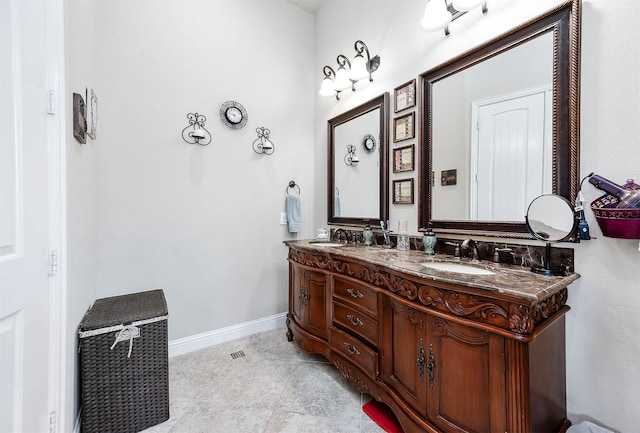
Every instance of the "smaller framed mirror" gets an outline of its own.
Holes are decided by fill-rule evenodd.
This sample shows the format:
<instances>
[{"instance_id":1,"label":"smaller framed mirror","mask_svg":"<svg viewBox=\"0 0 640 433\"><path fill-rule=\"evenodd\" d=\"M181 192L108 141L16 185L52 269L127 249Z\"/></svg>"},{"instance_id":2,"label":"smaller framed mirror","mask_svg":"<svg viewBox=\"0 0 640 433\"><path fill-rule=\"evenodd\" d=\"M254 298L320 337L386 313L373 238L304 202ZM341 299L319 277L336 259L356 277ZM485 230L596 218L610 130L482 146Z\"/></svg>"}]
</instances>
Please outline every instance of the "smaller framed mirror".
<instances>
[{"instance_id":1,"label":"smaller framed mirror","mask_svg":"<svg viewBox=\"0 0 640 433\"><path fill-rule=\"evenodd\" d=\"M389 211L388 197L389 193L388 179L389 93L386 93L328 120L328 206L328 223L360 226L364 226L367 220L374 221L387 220Z\"/></svg>"},{"instance_id":2,"label":"smaller framed mirror","mask_svg":"<svg viewBox=\"0 0 640 433\"><path fill-rule=\"evenodd\" d=\"M565 240L576 234L577 220L575 212L568 200L563 197L552 194L547 194L536 197L529 205L525 219L526 228L533 237L546 243L544 262L541 266L533 266L532 272L550 276L553 275L565 275L566 271L564 267L551 265L551 243Z\"/></svg>"}]
</instances>

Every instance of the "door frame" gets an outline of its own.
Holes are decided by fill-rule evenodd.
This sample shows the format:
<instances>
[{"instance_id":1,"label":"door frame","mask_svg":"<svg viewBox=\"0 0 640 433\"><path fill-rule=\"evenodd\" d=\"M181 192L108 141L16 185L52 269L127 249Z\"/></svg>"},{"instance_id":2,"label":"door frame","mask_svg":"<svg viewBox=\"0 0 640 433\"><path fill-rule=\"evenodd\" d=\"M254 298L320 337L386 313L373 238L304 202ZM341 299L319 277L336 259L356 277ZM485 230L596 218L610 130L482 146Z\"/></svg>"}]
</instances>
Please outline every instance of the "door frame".
<instances>
[{"instance_id":1,"label":"door frame","mask_svg":"<svg viewBox=\"0 0 640 433\"><path fill-rule=\"evenodd\" d=\"M49 277L49 358L48 387L49 415L50 433L73 431L72 420L68 416L70 397L76 394L68 384L69 370L69 361L72 351L70 345L72 341L67 321L67 260L66 200L67 196L66 181L66 132L67 118L65 82L64 19L63 0L45 0L47 57L46 62L47 87L49 94L47 124L47 138L49 177L48 181L49 189L49 243L50 265L56 269ZM53 259L50 254L56 254Z\"/></svg>"}]
</instances>

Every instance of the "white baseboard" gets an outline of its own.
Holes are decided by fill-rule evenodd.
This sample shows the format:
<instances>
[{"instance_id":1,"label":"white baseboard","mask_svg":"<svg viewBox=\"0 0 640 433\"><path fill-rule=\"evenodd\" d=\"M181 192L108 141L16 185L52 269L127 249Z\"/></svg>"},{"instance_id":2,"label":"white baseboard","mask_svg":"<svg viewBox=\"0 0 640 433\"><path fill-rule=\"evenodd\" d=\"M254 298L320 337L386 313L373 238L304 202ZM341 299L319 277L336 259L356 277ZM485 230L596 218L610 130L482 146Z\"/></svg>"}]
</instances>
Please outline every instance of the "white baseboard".
<instances>
[{"instance_id":1,"label":"white baseboard","mask_svg":"<svg viewBox=\"0 0 640 433\"><path fill-rule=\"evenodd\" d=\"M191 336L169 341L168 346L168 351L169 357L173 357L239 338L263 331L273 330L282 327L284 330L285 324L286 313L280 313L275 315L211 331Z\"/></svg>"}]
</instances>

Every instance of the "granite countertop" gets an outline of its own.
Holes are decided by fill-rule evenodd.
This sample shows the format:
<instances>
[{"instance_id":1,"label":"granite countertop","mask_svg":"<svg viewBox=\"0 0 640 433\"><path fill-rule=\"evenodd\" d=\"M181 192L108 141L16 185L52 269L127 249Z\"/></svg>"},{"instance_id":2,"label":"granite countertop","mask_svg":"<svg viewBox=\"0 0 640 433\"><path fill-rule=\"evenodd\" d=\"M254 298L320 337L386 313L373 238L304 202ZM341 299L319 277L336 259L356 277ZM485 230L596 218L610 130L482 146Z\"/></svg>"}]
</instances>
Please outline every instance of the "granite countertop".
<instances>
[{"instance_id":1,"label":"granite countertop","mask_svg":"<svg viewBox=\"0 0 640 433\"><path fill-rule=\"evenodd\" d=\"M284 241L289 247L350 258L377 265L383 265L392 270L398 271L428 280L450 283L508 294L527 299L535 303L544 299L558 292L580 277L578 273L571 273L565 276L547 276L531 272L530 268L526 267L484 261L480 262L473 262L469 259L456 259L449 255L439 254L430 256L419 250L401 251L394 249L386 249L379 246L350 245L340 246L327 246L307 240ZM427 267L429 263L456 263L480 268L494 273L490 275L468 274L435 269Z\"/></svg>"}]
</instances>

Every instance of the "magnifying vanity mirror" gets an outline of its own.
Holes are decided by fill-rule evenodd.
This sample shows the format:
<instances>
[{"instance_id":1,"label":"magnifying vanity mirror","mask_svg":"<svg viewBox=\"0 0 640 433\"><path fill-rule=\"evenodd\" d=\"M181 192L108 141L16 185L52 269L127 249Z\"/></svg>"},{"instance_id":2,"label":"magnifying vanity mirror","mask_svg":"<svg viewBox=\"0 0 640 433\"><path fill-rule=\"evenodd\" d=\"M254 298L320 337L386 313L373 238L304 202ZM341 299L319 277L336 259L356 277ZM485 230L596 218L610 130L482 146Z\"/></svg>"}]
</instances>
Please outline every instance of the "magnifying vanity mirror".
<instances>
[{"instance_id":1,"label":"magnifying vanity mirror","mask_svg":"<svg viewBox=\"0 0 640 433\"><path fill-rule=\"evenodd\" d=\"M333 224L343 224L361 226L365 225L367 220L374 222L388 219L388 138L389 94L385 93L328 121L328 223Z\"/></svg>"},{"instance_id":2,"label":"magnifying vanity mirror","mask_svg":"<svg viewBox=\"0 0 640 433\"><path fill-rule=\"evenodd\" d=\"M569 202L563 197L557 195L549 194L537 197L530 204L525 218L525 222L527 229L532 236L539 240L546 242L545 256L543 260L543 266L533 266L532 272L548 275L565 275L565 268L551 265L551 243L564 240L575 234L577 221L574 210Z\"/></svg>"},{"instance_id":3,"label":"magnifying vanity mirror","mask_svg":"<svg viewBox=\"0 0 640 433\"><path fill-rule=\"evenodd\" d=\"M524 218L528 203L539 195L555 194L573 201L578 183L579 105L579 0L563 3L539 18L526 23L510 32L421 75L422 120L419 219L421 230L426 230L429 225L437 232L528 238ZM456 173L452 182L449 173Z\"/></svg>"}]
</instances>

